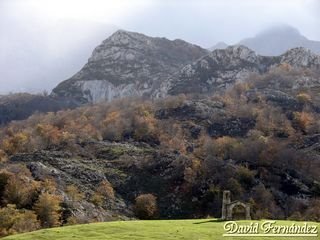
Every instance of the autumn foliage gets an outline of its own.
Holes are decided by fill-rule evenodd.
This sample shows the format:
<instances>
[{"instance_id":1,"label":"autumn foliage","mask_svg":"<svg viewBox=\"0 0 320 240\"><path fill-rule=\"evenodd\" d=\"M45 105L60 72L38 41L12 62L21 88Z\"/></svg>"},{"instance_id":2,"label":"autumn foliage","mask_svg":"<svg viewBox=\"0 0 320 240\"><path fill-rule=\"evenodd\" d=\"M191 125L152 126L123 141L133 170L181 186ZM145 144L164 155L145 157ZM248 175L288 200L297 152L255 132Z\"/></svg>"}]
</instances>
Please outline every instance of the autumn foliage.
<instances>
[{"instance_id":1,"label":"autumn foliage","mask_svg":"<svg viewBox=\"0 0 320 240\"><path fill-rule=\"evenodd\" d=\"M135 212L137 217L141 219L151 219L155 218L157 211L157 203L156 198L154 195L150 194L140 194L135 200L135 207L134 205Z\"/></svg>"}]
</instances>

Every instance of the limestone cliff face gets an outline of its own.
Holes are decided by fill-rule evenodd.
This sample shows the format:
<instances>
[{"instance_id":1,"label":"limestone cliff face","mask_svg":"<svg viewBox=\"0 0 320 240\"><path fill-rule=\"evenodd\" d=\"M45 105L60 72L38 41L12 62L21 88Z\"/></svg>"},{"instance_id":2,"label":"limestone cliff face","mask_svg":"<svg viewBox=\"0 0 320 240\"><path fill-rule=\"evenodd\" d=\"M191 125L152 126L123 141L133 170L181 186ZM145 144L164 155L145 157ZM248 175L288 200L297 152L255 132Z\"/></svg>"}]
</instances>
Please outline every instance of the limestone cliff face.
<instances>
[{"instance_id":1,"label":"limestone cliff face","mask_svg":"<svg viewBox=\"0 0 320 240\"><path fill-rule=\"evenodd\" d=\"M234 46L221 50L222 49L215 50L208 55L191 64L186 65L181 71L180 74L173 77L167 80L168 82L162 84L168 86L167 93L171 94L188 93L196 92L201 93L205 93L219 89L224 89L235 82L244 79L249 76L250 73L261 71L260 57L255 54L252 50L242 46Z\"/></svg>"},{"instance_id":2,"label":"limestone cliff face","mask_svg":"<svg viewBox=\"0 0 320 240\"><path fill-rule=\"evenodd\" d=\"M211 52L181 40L171 41L167 39L149 37L142 34L119 30L96 48L85 66L71 78L59 84L53 91L52 95L71 98L81 103L105 101L130 96L144 96L156 98L183 93L210 93L226 89L237 82L245 79L253 73L262 74L273 68L285 63L295 68L320 68L320 57L309 50L302 48L294 48L279 56L260 56L250 49L241 45L231 46L225 49L217 49ZM306 83L314 82L310 80L302 80Z\"/></svg>"},{"instance_id":3,"label":"limestone cliff face","mask_svg":"<svg viewBox=\"0 0 320 240\"><path fill-rule=\"evenodd\" d=\"M211 93L226 89L230 86L245 79L253 73L260 74L267 72L272 68L276 67L282 64L288 64L294 68L316 68L320 69L320 56L313 53L309 50L302 48L298 48L292 49L279 56L269 57L257 55L255 52L244 46L237 45L235 46L231 46L225 49L218 49L203 57L191 64L186 65L180 72L163 83L159 89L160 95L170 94L173 95L181 93Z\"/></svg>"},{"instance_id":4,"label":"limestone cliff face","mask_svg":"<svg viewBox=\"0 0 320 240\"><path fill-rule=\"evenodd\" d=\"M194 61L200 57L209 53L208 51L197 46L180 40L171 41L164 38L154 38L146 36L142 34L120 30L115 33L95 49L87 64L74 76L58 85L53 91L53 95L73 97L82 102L95 102L128 96L136 96L150 95L154 90L159 88L160 83L179 70L185 65Z\"/></svg>"}]
</instances>

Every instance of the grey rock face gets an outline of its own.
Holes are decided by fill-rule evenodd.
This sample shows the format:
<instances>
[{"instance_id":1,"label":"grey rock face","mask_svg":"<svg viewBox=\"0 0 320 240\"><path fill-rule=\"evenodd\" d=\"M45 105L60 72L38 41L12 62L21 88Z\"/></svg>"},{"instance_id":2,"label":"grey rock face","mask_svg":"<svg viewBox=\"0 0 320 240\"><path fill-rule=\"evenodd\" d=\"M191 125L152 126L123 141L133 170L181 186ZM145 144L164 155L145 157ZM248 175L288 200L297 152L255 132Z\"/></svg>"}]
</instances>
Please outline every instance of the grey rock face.
<instances>
[{"instance_id":1,"label":"grey rock face","mask_svg":"<svg viewBox=\"0 0 320 240\"><path fill-rule=\"evenodd\" d=\"M82 102L95 102L128 96L137 96L150 95L154 90L159 88L160 83L176 72L185 65L194 61L200 57L207 54L208 51L199 47L180 40L171 41L164 38L154 38L146 36L142 34L124 31L120 30L115 33L95 49L87 64L76 74L71 78L58 85L53 91L53 95L64 96L71 96Z\"/></svg>"},{"instance_id":2,"label":"grey rock face","mask_svg":"<svg viewBox=\"0 0 320 240\"><path fill-rule=\"evenodd\" d=\"M210 53L206 50L199 47L180 40L171 41L164 38L152 38L142 34L124 31L118 31L96 48L85 66L71 78L59 84L53 91L52 95L62 97L69 97L81 103L105 101L131 96L144 96L156 98L183 93L211 93L224 90L238 82L244 80L253 73L261 74L286 62L295 68L320 68L320 57L309 50L302 48L291 49L282 55L273 57L261 56L245 46L238 45L229 47L225 49L217 49ZM304 79L301 84L310 84L310 80Z\"/></svg>"},{"instance_id":3,"label":"grey rock face","mask_svg":"<svg viewBox=\"0 0 320 240\"><path fill-rule=\"evenodd\" d=\"M198 92L199 93L207 93L214 90L220 89L224 89L238 81L242 80L249 76L250 73L259 72L260 65L259 64L260 58L251 50L243 46L233 46L223 50L216 50L195 62L184 67L178 76L173 77L167 81L170 83L162 83L170 87L167 90L169 94L190 93Z\"/></svg>"},{"instance_id":4,"label":"grey rock face","mask_svg":"<svg viewBox=\"0 0 320 240\"><path fill-rule=\"evenodd\" d=\"M63 186L68 185L75 185L87 196L93 193L96 187L102 180L109 179L113 181L120 181L118 177L106 176L104 167L106 164L106 160L89 159L74 159L70 153L61 151L47 151L42 150L30 153L17 154L11 158L12 163L25 163L36 180L44 180L49 176L53 178L58 184L58 191L66 197ZM117 195L115 199L110 202L108 207L102 208L94 205L85 198L75 206L73 207L75 211L72 215L79 215L85 218L97 218L101 221L104 221L118 219L113 216L119 216L121 220L133 216L131 206L128 206L120 195ZM118 185L114 182L114 186Z\"/></svg>"},{"instance_id":5,"label":"grey rock face","mask_svg":"<svg viewBox=\"0 0 320 240\"><path fill-rule=\"evenodd\" d=\"M247 47L238 45L239 46L231 46L225 49L214 50L211 54L203 57L195 62L184 67L179 74L172 77L162 84L161 90L166 88L166 92L173 95L183 93L212 93L216 91L224 90L238 82L245 80L249 76L254 73L261 74L266 72L271 69L280 65L286 63L295 68L320 68L320 56L313 53L309 50L302 48L298 48L292 49L280 56L268 57L258 55ZM308 85L310 82L309 80L302 83Z\"/></svg>"},{"instance_id":6,"label":"grey rock face","mask_svg":"<svg viewBox=\"0 0 320 240\"><path fill-rule=\"evenodd\" d=\"M317 67L319 68L320 63L320 59L319 55L315 54L309 50L301 47L297 48L295 48L288 51L284 54L281 57L281 63L287 63L294 67Z\"/></svg>"}]
</instances>

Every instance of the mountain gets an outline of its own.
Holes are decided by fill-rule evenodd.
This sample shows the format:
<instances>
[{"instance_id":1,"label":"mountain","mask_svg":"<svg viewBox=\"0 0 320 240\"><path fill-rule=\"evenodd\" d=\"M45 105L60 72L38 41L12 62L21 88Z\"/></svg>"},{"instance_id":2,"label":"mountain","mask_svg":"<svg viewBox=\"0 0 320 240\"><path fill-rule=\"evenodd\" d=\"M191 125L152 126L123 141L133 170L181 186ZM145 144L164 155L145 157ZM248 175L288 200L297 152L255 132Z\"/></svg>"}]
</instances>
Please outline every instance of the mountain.
<instances>
[{"instance_id":1,"label":"mountain","mask_svg":"<svg viewBox=\"0 0 320 240\"><path fill-rule=\"evenodd\" d=\"M302 68L307 67L316 68L320 68L320 57L309 50L302 48L291 49L282 55L273 57L262 56L258 55L252 50L244 46L239 45L235 46L231 46L225 49L216 50L191 64L186 65L181 71L180 74L174 76L162 83L161 89L165 89L165 92L171 95L174 95L182 93L213 93L227 88L237 82L239 82L245 79L254 73L261 74L265 73L273 67L283 64L288 64L296 68Z\"/></svg>"},{"instance_id":2,"label":"mountain","mask_svg":"<svg viewBox=\"0 0 320 240\"><path fill-rule=\"evenodd\" d=\"M208 51L200 47L181 40L177 40L171 41L164 38L154 38L143 35L143 34L119 30L107 39L94 50L86 65L77 73L69 79L59 84L53 91L53 95L57 96L72 97L76 99L80 102L97 102L103 100L110 100L116 98L127 96L146 96L151 95L154 90L159 88L160 83L179 70L185 65L194 61L200 57L209 53Z\"/></svg>"},{"instance_id":3,"label":"mountain","mask_svg":"<svg viewBox=\"0 0 320 240\"><path fill-rule=\"evenodd\" d=\"M218 42L218 43L213 46L214 47L209 48L210 51L213 51L217 49L224 49L228 47L228 46L229 45L224 42Z\"/></svg>"},{"instance_id":4,"label":"mountain","mask_svg":"<svg viewBox=\"0 0 320 240\"><path fill-rule=\"evenodd\" d=\"M274 56L282 54L291 48L302 47L309 49L315 53L320 54L320 42L316 41L310 40L304 36L296 29L292 27L288 26L278 26L264 31L252 38L245 39L239 42L240 45L244 45L255 51L259 54L269 56Z\"/></svg>"},{"instance_id":5,"label":"mountain","mask_svg":"<svg viewBox=\"0 0 320 240\"><path fill-rule=\"evenodd\" d=\"M261 74L266 72L271 68L286 63L296 67L319 67L319 56L302 47L292 49L278 56L261 56L249 48L242 45L231 46L224 49L217 49L211 52L181 40L171 41L167 39L150 37L137 33L119 30L100 44L93 52L86 65L76 74L53 89L52 96L71 98L80 103L107 101L128 96L143 96L156 98L183 93L210 93L225 89L237 82L243 80L254 73Z\"/></svg>"}]
</instances>

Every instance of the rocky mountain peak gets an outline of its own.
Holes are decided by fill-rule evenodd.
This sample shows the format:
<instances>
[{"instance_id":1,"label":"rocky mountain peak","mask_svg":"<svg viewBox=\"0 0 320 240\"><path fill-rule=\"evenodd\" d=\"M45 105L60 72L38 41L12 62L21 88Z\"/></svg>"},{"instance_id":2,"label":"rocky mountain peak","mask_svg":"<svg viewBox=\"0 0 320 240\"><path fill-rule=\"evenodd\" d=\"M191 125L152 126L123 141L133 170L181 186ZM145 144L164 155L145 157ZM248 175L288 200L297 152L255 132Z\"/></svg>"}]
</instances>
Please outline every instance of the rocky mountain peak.
<instances>
[{"instance_id":1,"label":"rocky mountain peak","mask_svg":"<svg viewBox=\"0 0 320 240\"><path fill-rule=\"evenodd\" d=\"M225 49L217 49L193 63L188 65L182 69L179 75L172 78L167 81L169 83L164 83L168 87L167 92L173 95L183 93L210 93L227 89L228 87L244 80L254 73L261 74L267 72L272 68L284 63L290 64L292 67L299 68L320 68L320 56L313 53L309 50L301 47L292 49L288 51L284 54L279 56L261 56L257 54L252 50L242 45L236 45L234 46L230 46Z\"/></svg>"},{"instance_id":2,"label":"rocky mountain peak","mask_svg":"<svg viewBox=\"0 0 320 240\"><path fill-rule=\"evenodd\" d=\"M219 60L222 58L228 58L226 59L230 61L235 60L244 60L250 62L256 62L257 60L257 56L255 52L247 47L243 45L233 45L235 46L230 46L225 49L219 49L215 50L211 53L211 57L213 58L217 58Z\"/></svg>"},{"instance_id":3,"label":"rocky mountain peak","mask_svg":"<svg viewBox=\"0 0 320 240\"><path fill-rule=\"evenodd\" d=\"M141 50L151 43L151 39L143 34L136 33L123 30L118 30L108 38L102 42L102 44L97 47L93 52L91 57L89 58L89 62L92 62L110 58L114 58L116 61L120 56L126 60L133 60L134 56L132 50ZM118 54L122 52L123 54Z\"/></svg>"},{"instance_id":4,"label":"rocky mountain peak","mask_svg":"<svg viewBox=\"0 0 320 240\"><path fill-rule=\"evenodd\" d=\"M279 56L261 56L249 48L241 44L228 47L224 49L217 49L211 52L200 47L178 39L172 41L165 38L151 37L138 33L119 30L104 41L94 50L87 64L76 74L71 78L60 84L52 91L54 95L69 97L80 102L96 102L131 96L163 97L169 94L192 93L208 93L225 89L239 81L242 81L253 73L261 74L283 63L287 63L294 67L320 67L320 57L309 50L301 47L292 49Z\"/></svg>"},{"instance_id":5,"label":"rocky mountain peak","mask_svg":"<svg viewBox=\"0 0 320 240\"><path fill-rule=\"evenodd\" d=\"M294 48L289 50L281 56L281 62L284 62L289 64L295 67L315 67L319 68L320 66L320 56L314 53L310 50L303 47L297 47L299 48Z\"/></svg>"},{"instance_id":6,"label":"rocky mountain peak","mask_svg":"<svg viewBox=\"0 0 320 240\"><path fill-rule=\"evenodd\" d=\"M182 69L179 75L175 75L166 82L161 85L167 85L167 93L172 94L189 93L193 93L197 92L202 93L207 93L213 91L213 90L224 89L231 85L236 81L240 81L246 78L251 73L260 71L260 56L256 55L256 53L247 47L240 45L236 45L234 46L230 46L225 49L217 49L209 54L186 66Z\"/></svg>"},{"instance_id":7,"label":"rocky mountain peak","mask_svg":"<svg viewBox=\"0 0 320 240\"><path fill-rule=\"evenodd\" d=\"M118 30L94 49L92 55L85 66L74 76L58 85L53 91L53 95L72 97L81 102L95 102L128 96L146 96L151 95L154 90L158 88L161 83L172 75L177 72L185 65L192 62L209 53L207 50L179 39L172 41L165 38L151 37L138 33L121 30Z\"/></svg>"}]
</instances>

